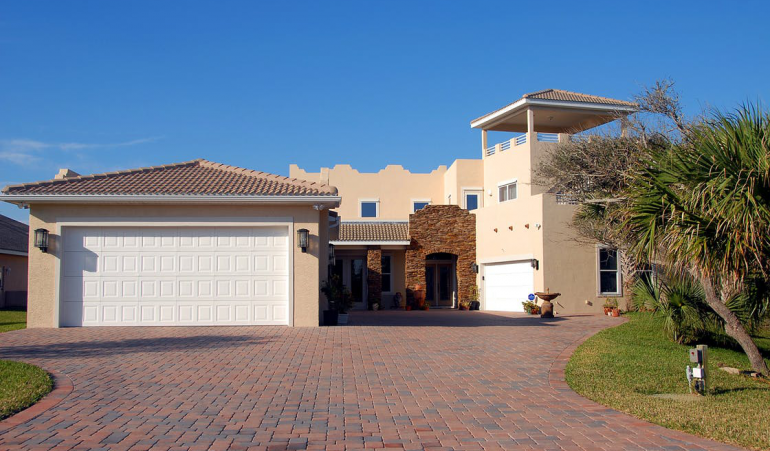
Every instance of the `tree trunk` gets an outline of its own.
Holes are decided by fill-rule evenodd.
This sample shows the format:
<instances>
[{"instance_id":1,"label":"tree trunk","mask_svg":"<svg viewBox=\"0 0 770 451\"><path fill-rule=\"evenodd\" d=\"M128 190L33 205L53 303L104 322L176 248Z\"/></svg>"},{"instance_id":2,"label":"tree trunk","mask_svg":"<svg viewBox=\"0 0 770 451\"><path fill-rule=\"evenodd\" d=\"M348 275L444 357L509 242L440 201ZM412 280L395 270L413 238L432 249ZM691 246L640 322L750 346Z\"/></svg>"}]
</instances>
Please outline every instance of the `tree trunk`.
<instances>
[{"instance_id":1,"label":"tree trunk","mask_svg":"<svg viewBox=\"0 0 770 451\"><path fill-rule=\"evenodd\" d=\"M699 275L699 280L704 289L707 304L725 321L725 330L727 334L738 342L747 356L749 360L753 370L765 376L770 375L770 371L756 344L748 333L743 325L738 318L727 306L720 296L716 293L711 280L707 277Z\"/></svg>"}]
</instances>

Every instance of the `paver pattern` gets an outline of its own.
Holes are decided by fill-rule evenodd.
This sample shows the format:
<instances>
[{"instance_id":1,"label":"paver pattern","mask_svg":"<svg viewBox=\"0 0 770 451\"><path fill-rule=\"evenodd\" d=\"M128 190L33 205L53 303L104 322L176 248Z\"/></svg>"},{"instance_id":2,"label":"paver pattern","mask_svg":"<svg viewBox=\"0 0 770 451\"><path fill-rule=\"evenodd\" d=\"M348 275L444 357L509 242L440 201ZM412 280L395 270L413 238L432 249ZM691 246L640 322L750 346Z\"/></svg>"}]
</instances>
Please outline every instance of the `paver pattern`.
<instances>
[{"instance_id":1,"label":"paver pattern","mask_svg":"<svg viewBox=\"0 0 770 451\"><path fill-rule=\"evenodd\" d=\"M598 405L575 394L560 380L566 355L579 339L617 323L616 319L575 315L548 320L514 314L492 314L481 312L433 311L425 312L353 312L350 326L324 328L238 327L34 329L4 333L0 342L0 358L26 361L67 376L73 382L73 391L64 400L27 422L0 431L0 449L241 450L327 449L332 450L380 448L405 449L672 450L737 449L729 446L658 427Z\"/></svg>"}]
</instances>

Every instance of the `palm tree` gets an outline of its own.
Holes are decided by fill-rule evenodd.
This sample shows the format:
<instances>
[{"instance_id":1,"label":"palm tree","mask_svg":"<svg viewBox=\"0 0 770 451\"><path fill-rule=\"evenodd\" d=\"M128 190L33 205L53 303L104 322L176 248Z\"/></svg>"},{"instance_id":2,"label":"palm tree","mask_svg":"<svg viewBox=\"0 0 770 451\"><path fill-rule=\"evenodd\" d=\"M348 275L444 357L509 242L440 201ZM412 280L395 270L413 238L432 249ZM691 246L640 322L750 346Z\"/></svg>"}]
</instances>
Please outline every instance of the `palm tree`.
<instances>
[{"instance_id":1,"label":"palm tree","mask_svg":"<svg viewBox=\"0 0 770 451\"><path fill-rule=\"evenodd\" d=\"M661 261L689 273L702 285L707 303L725 322L725 332L738 342L748 357L754 370L765 375L769 374L767 364L741 321L728 307L728 303L743 292L748 278L759 273L767 281L770 250L770 114L756 106L744 106L732 114L713 113L711 117L693 127L683 142L669 148L652 151L637 171L632 172L628 190L624 224L632 239L632 250L636 255L649 261Z\"/></svg>"}]
</instances>

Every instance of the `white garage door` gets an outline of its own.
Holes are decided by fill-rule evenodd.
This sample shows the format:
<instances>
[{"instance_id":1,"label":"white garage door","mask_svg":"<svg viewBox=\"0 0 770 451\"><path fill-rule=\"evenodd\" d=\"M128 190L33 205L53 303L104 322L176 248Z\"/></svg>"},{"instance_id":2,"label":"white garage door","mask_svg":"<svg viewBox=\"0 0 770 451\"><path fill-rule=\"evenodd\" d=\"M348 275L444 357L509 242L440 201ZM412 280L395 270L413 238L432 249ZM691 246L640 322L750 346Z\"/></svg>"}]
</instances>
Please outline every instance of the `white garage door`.
<instances>
[{"instance_id":1,"label":"white garage door","mask_svg":"<svg viewBox=\"0 0 770 451\"><path fill-rule=\"evenodd\" d=\"M522 302L527 300L528 295L534 291L534 275L531 263L528 259L527 261L484 265L485 309L493 311L523 312Z\"/></svg>"},{"instance_id":2,"label":"white garage door","mask_svg":"<svg viewBox=\"0 0 770 451\"><path fill-rule=\"evenodd\" d=\"M289 288L288 227L64 227L63 232L63 245L60 298L60 322L62 326L234 325L288 324Z\"/></svg>"}]
</instances>

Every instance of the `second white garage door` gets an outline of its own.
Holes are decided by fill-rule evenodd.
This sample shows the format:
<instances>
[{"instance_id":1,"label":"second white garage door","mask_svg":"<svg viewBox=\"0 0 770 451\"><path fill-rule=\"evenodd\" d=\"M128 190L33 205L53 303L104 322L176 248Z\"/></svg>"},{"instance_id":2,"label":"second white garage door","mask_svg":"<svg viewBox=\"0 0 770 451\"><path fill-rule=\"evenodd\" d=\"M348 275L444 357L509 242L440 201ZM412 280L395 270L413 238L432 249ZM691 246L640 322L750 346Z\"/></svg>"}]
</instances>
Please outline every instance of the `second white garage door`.
<instances>
[{"instance_id":1,"label":"second white garage door","mask_svg":"<svg viewBox=\"0 0 770 451\"><path fill-rule=\"evenodd\" d=\"M528 259L527 261L490 264L484 265L485 310L497 311L524 312L522 302L527 300L528 295L534 291L534 275L531 263Z\"/></svg>"},{"instance_id":2,"label":"second white garage door","mask_svg":"<svg viewBox=\"0 0 770 451\"><path fill-rule=\"evenodd\" d=\"M194 325L228 325L289 324L289 248L287 227L266 226L262 227L64 227L62 235L63 244L60 297L60 325L65 326Z\"/></svg>"}]
</instances>

